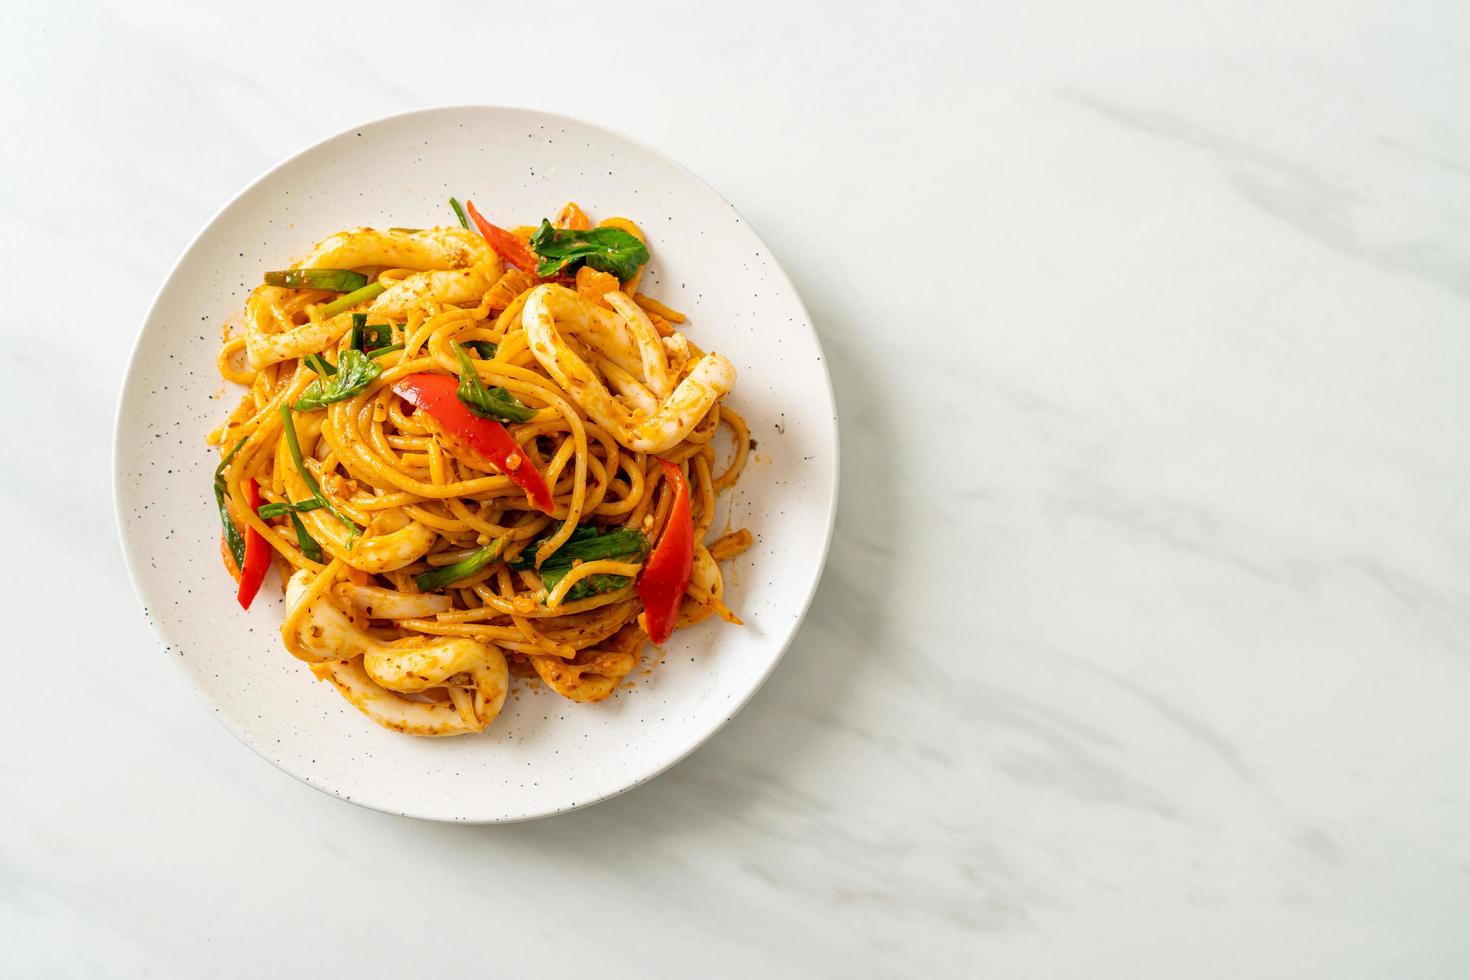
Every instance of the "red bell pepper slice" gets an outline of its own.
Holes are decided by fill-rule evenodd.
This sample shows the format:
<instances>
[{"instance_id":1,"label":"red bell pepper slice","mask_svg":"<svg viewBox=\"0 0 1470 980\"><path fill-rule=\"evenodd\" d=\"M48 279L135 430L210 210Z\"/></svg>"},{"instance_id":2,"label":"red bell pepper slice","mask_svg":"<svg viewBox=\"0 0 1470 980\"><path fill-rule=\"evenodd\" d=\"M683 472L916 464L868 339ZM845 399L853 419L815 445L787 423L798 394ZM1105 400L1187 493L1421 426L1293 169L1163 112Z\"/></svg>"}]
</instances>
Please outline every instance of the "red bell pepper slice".
<instances>
[{"instance_id":1,"label":"red bell pepper slice","mask_svg":"<svg viewBox=\"0 0 1470 980\"><path fill-rule=\"evenodd\" d=\"M426 411L449 437L456 439L485 458L525 491L533 505L549 515L555 507L552 494L543 477L505 427L498 422L476 416L457 398L457 378L445 374L419 373L402 378L393 385L394 392L417 408Z\"/></svg>"},{"instance_id":2,"label":"red bell pepper slice","mask_svg":"<svg viewBox=\"0 0 1470 980\"><path fill-rule=\"evenodd\" d=\"M666 525L658 542L641 571L636 588L644 607L640 620L644 630L655 644L661 644L672 634L684 595L690 582L695 548L693 523L688 483L678 466L660 458L665 479L674 490L675 496Z\"/></svg>"},{"instance_id":3,"label":"red bell pepper slice","mask_svg":"<svg viewBox=\"0 0 1470 980\"><path fill-rule=\"evenodd\" d=\"M523 241L510 232L492 224L479 213L472 201L466 200L466 208L480 233L501 257L523 271L535 275L538 263L535 256Z\"/></svg>"},{"instance_id":4,"label":"red bell pepper slice","mask_svg":"<svg viewBox=\"0 0 1470 980\"><path fill-rule=\"evenodd\" d=\"M245 529L245 553L244 566L241 570L237 600L241 607L248 610L261 585L270 563L270 548L264 537L248 524ZM258 511L261 501L257 481L248 478L243 485L247 502L252 511Z\"/></svg>"}]
</instances>

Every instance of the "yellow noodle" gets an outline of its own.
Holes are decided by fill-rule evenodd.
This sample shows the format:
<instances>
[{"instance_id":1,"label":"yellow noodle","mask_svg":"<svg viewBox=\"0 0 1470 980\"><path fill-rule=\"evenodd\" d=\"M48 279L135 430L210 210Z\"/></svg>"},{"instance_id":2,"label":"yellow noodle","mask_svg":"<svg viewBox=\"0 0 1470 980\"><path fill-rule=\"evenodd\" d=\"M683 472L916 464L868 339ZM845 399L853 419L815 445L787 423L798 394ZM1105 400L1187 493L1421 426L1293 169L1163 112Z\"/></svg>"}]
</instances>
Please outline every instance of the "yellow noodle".
<instances>
[{"instance_id":1,"label":"yellow noodle","mask_svg":"<svg viewBox=\"0 0 1470 980\"><path fill-rule=\"evenodd\" d=\"M662 317L671 323L680 324L686 322L686 316L681 312L675 310L652 298L641 293L636 293L632 297L636 303L648 312Z\"/></svg>"},{"instance_id":2,"label":"yellow noodle","mask_svg":"<svg viewBox=\"0 0 1470 980\"><path fill-rule=\"evenodd\" d=\"M234 364L238 356L244 354L245 338L241 336L226 341L221 348L217 357L218 370L227 382L243 385L252 385L258 372L249 368L248 361L243 370L235 368Z\"/></svg>"}]
</instances>

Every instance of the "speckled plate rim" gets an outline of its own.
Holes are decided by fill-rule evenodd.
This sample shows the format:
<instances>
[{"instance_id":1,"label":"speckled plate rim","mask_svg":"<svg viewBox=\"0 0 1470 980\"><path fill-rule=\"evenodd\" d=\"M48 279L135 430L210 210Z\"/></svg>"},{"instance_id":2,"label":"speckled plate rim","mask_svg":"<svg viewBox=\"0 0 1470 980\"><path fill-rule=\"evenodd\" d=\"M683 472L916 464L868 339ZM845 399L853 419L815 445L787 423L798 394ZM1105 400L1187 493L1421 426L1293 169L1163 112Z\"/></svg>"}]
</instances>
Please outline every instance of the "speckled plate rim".
<instances>
[{"instance_id":1,"label":"speckled plate rim","mask_svg":"<svg viewBox=\"0 0 1470 980\"><path fill-rule=\"evenodd\" d=\"M830 430L831 461L824 479L828 489L821 552L796 616L777 643L778 648L764 670L735 701L731 709L714 720L683 745L616 789L560 808L529 809L524 812L485 818L389 809L363 799L345 797L320 780L269 755L263 746L244 733L174 657L164 657L200 702L229 733L267 763L324 794L369 810L429 821L480 824L518 823L571 812L617 797L656 778L690 756L734 718L762 688L793 643L809 611L827 564L835 525L840 477L840 435L833 387L821 339L802 298L767 244L727 199L699 175L656 148L616 130L567 115L535 108L491 104L449 103L388 114L346 127L305 145L259 174L219 207L179 253L148 304L132 346L118 394L113 426L112 459L114 517L122 556L136 599L146 609L140 571L126 531L121 460L126 405L135 394L140 354L150 323L184 262L236 202L306 154L349 133L380 124L439 113L472 110L500 110L536 114L552 121L587 127L641 149L700 184L737 215L771 261L777 275L801 313L801 321L822 356L819 362ZM148 617L148 625L160 642L170 641L160 624Z\"/></svg>"}]
</instances>

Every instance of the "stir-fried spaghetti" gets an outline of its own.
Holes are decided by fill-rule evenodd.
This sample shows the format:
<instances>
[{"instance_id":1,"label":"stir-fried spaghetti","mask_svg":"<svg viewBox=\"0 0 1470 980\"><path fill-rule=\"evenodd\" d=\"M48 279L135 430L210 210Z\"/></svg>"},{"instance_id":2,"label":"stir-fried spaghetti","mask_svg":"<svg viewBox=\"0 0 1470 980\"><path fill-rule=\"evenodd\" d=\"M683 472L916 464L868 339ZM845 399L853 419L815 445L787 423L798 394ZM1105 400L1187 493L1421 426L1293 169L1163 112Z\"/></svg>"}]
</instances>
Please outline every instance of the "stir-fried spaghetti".
<instances>
[{"instance_id":1,"label":"stir-fried spaghetti","mask_svg":"<svg viewBox=\"0 0 1470 980\"><path fill-rule=\"evenodd\" d=\"M292 269L269 273L246 302L244 331L226 338L217 360L222 376L249 389L209 441L222 451L214 486L223 524L221 552L247 608L273 559L287 585L283 644L372 719L398 732L448 736L480 731L501 711L513 672L578 702L601 701L636 667L644 644L714 615L741 622L724 604L720 562L750 546L748 531L727 533L708 544L717 496L736 484L750 447L745 422L721 401L734 383L734 367L719 354L705 353L676 328L686 318L637 290L648 255L642 232L627 219L611 218L594 227L574 203L537 229L502 230L451 201L463 227L345 231L329 237ZM716 450L721 425L733 434L734 453Z\"/></svg>"}]
</instances>

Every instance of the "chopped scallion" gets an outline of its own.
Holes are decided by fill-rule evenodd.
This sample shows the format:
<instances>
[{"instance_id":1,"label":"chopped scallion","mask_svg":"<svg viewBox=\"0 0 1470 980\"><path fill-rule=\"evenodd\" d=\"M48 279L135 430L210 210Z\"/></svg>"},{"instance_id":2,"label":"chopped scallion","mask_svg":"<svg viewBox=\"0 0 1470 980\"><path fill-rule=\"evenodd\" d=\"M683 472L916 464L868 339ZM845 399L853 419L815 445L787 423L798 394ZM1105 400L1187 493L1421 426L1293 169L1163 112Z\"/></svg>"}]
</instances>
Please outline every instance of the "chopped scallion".
<instances>
[{"instance_id":1,"label":"chopped scallion","mask_svg":"<svg viewBox=\"0 0 1470 980\"><path fill-rule=\"evenodd\" d=\"M452 197L449 200L450 205L463 228L470 229L469 221L463 208L456 198Z\"/></svg>"},{"instance_id":2,"label":"chopped scallion","mask_svg":"<svg viewBox=\"0 0 1470 980\"><path fill-rule=\"evenodd\" d=\"M483 569L498 558L505 542L505 538L498 538L468 557L452 564L423 573L415 577L415 583L420 592L432 592L454 582L468 577Z\"/></svg>"},{"instance_id":3,"label":"chopped scallion","mask_svg":"<svg viewBox=\"0 0 1470 980\"><path fill-rule=\"evenodd\" d=\"M387 285L380 282L372 282L321 307L319 312L322 319L328 319L350 309L359 304L374 299L387 289Z\"/></svg>"},{"instance_id":4,"label":"chopped scallion","mask_svg":"<svg viewBox=\"0 0 1470 980\"><path fill-rule=\"evenodd\" d=\"M326 497L305 463L301 452L290 405L283 403L280 408L284 433L293 463L298 473L311 491L314 498L348 529L350 548L361 530L354 522L340 512Z\"/></svg>"},{"instance_id":5,"label":"chopped scallion","mask_svg":"<svg viewBox=\"0 0 1470 980\"><path fill-rule=\"evenodd\" d=\"M363 274L341 269L308 268L266 272L264 278L266 284L279 287L303 289L315 289L349 293L362 288L368 283L368 278Z\"/></svg>"}]
</instances>

